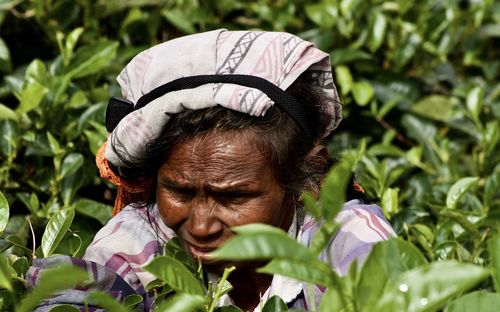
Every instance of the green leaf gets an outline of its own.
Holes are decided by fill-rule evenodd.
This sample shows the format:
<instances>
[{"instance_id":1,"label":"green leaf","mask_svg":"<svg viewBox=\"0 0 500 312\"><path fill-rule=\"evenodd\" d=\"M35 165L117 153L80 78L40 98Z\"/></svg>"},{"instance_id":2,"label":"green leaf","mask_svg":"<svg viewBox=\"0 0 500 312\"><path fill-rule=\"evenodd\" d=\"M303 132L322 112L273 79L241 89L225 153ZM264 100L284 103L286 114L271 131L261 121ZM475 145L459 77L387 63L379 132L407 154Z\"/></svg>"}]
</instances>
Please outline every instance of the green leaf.
<instances>
[{"instance_id":1,"label":"green leaf","mask_svg":"<svg viewBox=\"0 0 500 312\"><path fill-rule=\"evenodd\" d=\"M118 47L118 43L113 41L102 41L95 44L85 46L78 50L75 54L67 69L67 76L74 78L80 78L98 73L106 67L116 56L116 52Z\"/></svg>"},{"instance_id":2,"label":"green leaf","mask_svg":"<svg viewBox=\"0 0 500 312\"><path fill-rule=\"evenodd\" d=\"M475 120L479 120L479 115L481 111L483 105L484 91L481 87L474 87L467 95L466 103L469 111Z\"/></svg>"},{"instance_id":3,"label":"green leaf","mask_svg":"<svg viewBox=\"0 0 500 312\"><path fill-rule=\"evenodd\" d=\"M0 39L0 72L7 73L11 71L12 69L12 63L10 53L8 48L5 42L1 37Z\"/></svg>"},{"instance_id":4,"label":"green leaf","mask_svg":"<svg viewBox=\"0 0 500 312\"><path fill-rule=\"evenodd\" d=\"M36 194L37 193L31 193L31 195L28 193L20 192L22 193L16 193L16 195L23 203L28 209L32 215L36 217L38 216L39 204L39 200Z\"/></svg>"},{"instance_id":5,"label":"green leaf","mask_svg":"<svg viewBox=\"0 0 500 312\"><path fill-rule=\"evenodd\" d=\"M0 152L8 158L13 159L16 155L19 139L20 141L20 132L19 125L15 121L9 120L0 120Z\"/></svg>"},{"instance_id":6,"label":"green leaf","mask_svg":"<svg viewBox=\"0 0 500 312\"><path fill-rule=\"evenodd\" d=\"M189 312L196 311L204 306L205 300L203 296L199 295L183 293L179 293L174 295L169 298L163 303L159 305L156 311L159 312Z\"/></svg>"},{"instance_id":7,"label":"green leaf","mask_svg":"<svg viewBox=\"0 0 500 312\"><path fill-rule=\"evenodd\" d=\"M341 49L336 49L330 54L332 66L336 66L342 64L346 64L352 62L364 60L372 60L372 55L363 51L359 49L351 48L345 48ZM338 76L337 79L338 82Z\"/></svg>"},{"instance_id":8,"label":"green leaf","mask_svg":"<svg viewBox=\"0 0 500 312\"><path fill-rule=\"evenodd\" d=\"M33 311L35 307L39 304L41 300L48 298L57 292L65 289L72 288L77 284L86 281L88 278L88 274L80 268L69 265L65 265L51 269L44 269L40 274L39 282L32 292L23 299L16 310L16 312L28 312Z\"/></svg>"},{"instance_id":9,"label":"green leaf","mask_svg":"<svg viewBox=\"0 0 500 312\"><path fill-rule=\"evenodd\" d=\"M49 311L50 312L80 312L80 309L76 308L77 307L67 304L62 304L51 308Z\"/></svg>"},{"instance_id":10,"label":"green leaf","mask_svg":"<svg viewBox=\"0 0 500 312\"><path fill-rule=\"evenodd\" d=\"M345 192L351 179L352 173L356 160L352 157L344 157L336 164L333 167L329 172L323 182L323 185L320 191L320 196L319 200L322 208L322 217L326 220L332 219L340 210L345 202Z\"/></svg>"},{"instance_id":11,"label":"green leaf","mask_svg":"<svg viewBox=\"0 0 500 312\"><path fill-rule=\"evenodd\" d=\"M478 181L479 177L466 177L462 178L453 184L447 194L446 203L447 208L451 209L455 209L458 202L461 197Z\"/></svg>"},{"instance_id":12,"label":"green leaf","mask_svg":"<svg viewBox=\"0 0 500 312\"><path fill-rule=\"evenodd\" d=\"M193 25L190 19L186 17L186 12L180 9L166 9L162 11L162 14L166 19L168 21L177 28L181 30L183 32L187 34L192 34L196 32L196 30Z\"/></svg>"},{"instance_id":13,"label":"green leaf","mask_svg":"<svg viewBox=\"0 0 500 312\"><path fill-rule=\"evenodd\" d=\"M368 153L369 154L377 156L385 156L404 157L405 153L399 148L393 145L378 144L374 144L369 148Z\"/></svg>"},{"instance_id":14,"label":"green leaf","mask_svg":"<svg viewBox=\"0 0 500 312\"><path fill-rule=\"evenodd\" d=\"M76 212L81 214L95 219L99 221L103 226L111 218L112 214L112 207L108 205L92 200L88 199L80 199L74 204Z\"/></svg>"},{"instance_id":15,"label":"green leaf","mask_svg":"<svg viewBox=\"0 0 500 312\"><path fill-rule=\"evenodd\" d=\"M387 20L384 14L379 11L380 10L376 10L372 13L371 18L373 18L373 22L370 28L371 30L371 34L370 38L368 42L368 46L371 52L375 52L381 45L383 43L387 26Z\"/></svg>"},{"instance_id":16,"label":"green leaf","mask_svg":"<svg viewBox=\"0 0 500 312\"><path fill-rule=\"evenodd\" d=\"M51 151L52 151L53 155L58 155L65 151L61 148L61 146L57 140L51 133L47 131L47 133L46 133L49 146Z\"/></svg>"},{"instance_id":17,"label":"green leaf","mask_svg":"<svg viewBox=\"0 0 500 312\"><path fill-rule=\"evenodd\" d=\"M465 295L451 302L444 310L444 312L468 312L472 311L485 312L497 312L500 305L500 293L491 293L484 291L476 291Z\"/></svg>"},{"instance_id":18,"label":"green leaf","mask_svg":"<svg viewBox=\"0 0 500 312\"><path fill-rule=\"evenodd\" d=\"M398 201L398 197L399 189L395 188L386 188L382 196L382 200L381 204L385 215L388 216L392 216L399 212Z\"/></svg>"},{"instance_id":19,"label":"green leaf","mask_svg":"<svg viewBox=\"0 0 500 312\"><path fill-rule=\"evenodd\" d=\"M287 276L299 280L319 285L327 286L331 286L339 279L330 266L320 261L303 261L290 258L289 259L283 258L275 258L263 267L257 269L257 272L270 274L273 275L277 274L278 275ZM293 249L288 252L293 253Z\"/></svg>"},{"instance_id":20,"label":"green leaf","mask_svg":"<svg viewBox=\"0 0 500 312\"><path fill-rule=\"evenodd\" d=\"M84 30L83 27L78 27L73 30L67 35L64 46L64 54L65 59L69 61L71 59L73 52L75 46Z\"/></svg>"},{"instance_id":21,"label":"green leaf","mask_svg":"<svg viewBox=\"0 0 500 312\"><path fill-rule=\"evenodd\" d=\"M62 163L60 176L59 178L61 179L76 172L83 165L84 159L83 155L79 153L69 153L69 154L65 156Z\"/></svg>"},{"instance_id":22,"label":"green leaf","mask_svg":"<svg viewBox=\"0 0 500 312\"><path fill-rule=\"evenodd\" d=\"M41 84L42 85L46 86L49 79L47 75L47 70L45 64L39 59L35 59L30 63L26 69L25 76L25 80L28 81L33 81L33 80Z\"/></svg>"},{"instance_id":23,"label":"green leaf","mask_svg":"<svg viewBox=\"0 0 500 312\"><path fill-rule=\"evenodd\" d=\"M66 107L71 108L79 108L86 107L89 102L89 101L85 93L86 92L84 92L80 90L72 94L71 98L67 104ZM80 128L79 132L81 132L80 124L80 120L83 116L80 116L79 121L79 128ZM95 104L98 105L100 104Z\"/></svg>"},{"instance_id":24,"label":"green leaf","mask_svg":"<svg viewBox=\"0 0 500 312\"><path fill-rule=\"evenodd\" d=\"M427 263L426 259L415 246L408 242L398 238L394 238L376 244L367 258L362 268L355 295L359 306L362 307L362 311L370 311L383 294L385 285L390 282L395 280L403 273L410 270Z\"/></svg>"},{"instance_id":25,"label":"green leaf","mask_svg":"<svg viewBox=\"0 0 500 312\"><path fill-rule=\"evenodd\" d=\"M290 237L283 231L268 225L258 224L250 224L233 228L237 235L229 240L219 248L211 253L211 257L218 259L235 260L251 260L260 259L283 258L290 258L298 260L315 262L319 260L304 246L299 243L294 239Z\"/></svg>"},{"instance_id":26,"label":"green leaf","mask_svg":"<svg viewBox=\"0 0 500 312\"><path fill-rule=\"evenodd\" d=\"M15 235L8 235L5 239L6 241L19 248L26 254L28 255L32 253L32 250L29 249L25 247L25 243L26 244L19 236Z\"/></svg>"},{"instance_id":27,"label":"green leaf","mask_svg":"<svg viewBox=\"0 0 500 312\"><path fill-rule=\"evenodd\" d=\"M118 302L115 298L110 295L110 294L99 291L92 291L86 296L86 300L90 303L91 306L95 306L103 308L105 311L122 312L131 312L131 310L127 307Z\"/></svg>"},{"instance_id":28,"label":"green leaf","mask_svg":"<svg viewBox=\"0 0 500 312\"><path fill-rule=\"evenodd\" d=\"M182 245L180 241L177 237L173 237L173 238L169 240L165 246L164 251L166 256L170 256L178 260L184 264L195 276L198 272L199 266L198 268L198 263L195 263L195 259L190 255Z\"/></svg>"},{"instance_id":29,"label":"green leaf","mask_svg":"<svg viewBox=\"0 0 500 312\"><path fill-rule=\"evenodd\" d=\"M429 122L426 122L414 116L408 114L403 116L403 124L407 130L410 135L417 140L420 144L424 146L428 145L430 140L436 136L437 131L436 126Z\"/></svg>"},{"instance_id":30,"label":"green leaf","mask_svg":"<svg viewBox=\"0 0 500 312\"><path fill-rule=\"evenodd\" d=\"M434 241L435 237L433 230L427 226L423 224L413 224L412 226L411 224L411 229L415 230L415 232L417 232L423 236L429 243L432 243Z\"/></svg>"},{"instance_id":31,"label":"green leaf","mask_svg":"<svg viewBox=\"0 0 500 312\"><path fill-rule=\"evenodd\" d=\"M331 5L325 2L321 3L313 4L307 4L305 7L305 12L308 18L321 28L328 28L333 27L338 16L338 9L336 9L334 5Z\"/></svg>"},{"instance_id":32,"label":"green leaf","mask_svg":"<svg viewBox=\"0 0 500 312\"><path fill-rule=\"evenodd\" d=\"M322 250L331 242L335 234L338 230L340 226L334 219L326 221L314 235L309 247L310 250L319 255Z\"/></svg>"},{"instance_id":33,"label":"green leaf","mask_svg":"<svg viewBox=\"0 0 500 312\"><path fill-rule=\"evenodd\" d=\"M357 104L361 106L364 106L368 104L373 97L375 93L373 86L368 82L363 80L364 81L355 82L353 85L352 89L352 93Z\"/></svg>"},{"instance_id":34,"label":"green leaf","mask_svg":"<svg viewBox=\"0 0 500 312\"><path fill-rule=\"evenodd\" d=\"M9 270L9 266L6 258L4 254L0 254L0 288L6 289L13 292L13 288L10 279L11 274L10 274Z\"/></svg>"},{"instance_id":35,"label":"green leaf","mask_svg":"<svg viewBox=\"0 0 500 312\"><path fill-rule=\"evenodd\" d=\"M8 119L16 121L19 121L19 116L15 111L8 107L3 104L0 103L0 120L3 119Z\"/></svg>"},{"instance_id":36,"label":"green leaf","mask_svg":"<svg viewBox=\"0 0 500 312\"><path fill-rule=\"evenodd\" d=\"M17 111L22 114L30 111L36 108L40 104L43 99L45 94L49 90L39 82L33 81L25 87L22 91L20 98L20 103L18 107L17 106Z\"/></svg>"},{"instance_id":37,"label":"green leaf","mask_svg":"<svg viewBox=\"0 0 500 312\"><path fill-rule=\"evenodd\" d=\"M329 287L323 296L320 303L319 312L333 312L331 311L339 312L343 312L352 311L352 309L348 309L344 303L342 299L343 299L337 288L333 287Z\"/></svg>"},{"instance_id":38,"label":"green leaf","mask_svg":"<svg viewBox=\"0 0 500 312\"><path fill-rule=\"evenodd\" d=\"M448 218L454 221L460 225L460 226L471 234L475 236L477 236L481 235L476 225L470 222L465 214L465 213L460 210L456 209L457 210L447 209L443 209L439 211L439 215L443 217Z\"/></svg>"},{"instance_id":39,"label":"green leaf","mask_svg":"<svg viewBox=\"0 0 500 312\"><path fill-rule=\"evenodd\" d=\"M488 246L490 265L492 272L492 279L496 290L500 295L500 234L496 233L489 241Z\"/></svg>"},{"instance_id":40,"label":"green leaf","mask_svg":"<svg viewBox=\"0 0 500 312\"><path fill-rule=\"evenodd\" d=\"M475 286L489 275L487 270L479 266L465 263L460 263L453 261L444 261L422 266L402 274L386 286L381 297L378 301L373 311L408 311L412 312L423 311L433 311L443 307L446 302L464 292Z\"/></svg>"},{"instance_id":41,"label":"green leaf","mask_svg":"<svg viewBox=\"0 0 500 312\"><path fill-rule=\"evenodd\" d=\"M90 151L95 155L100 146L103 144L107 137L107 132L105 127L101 125L101 127L97 127L93 124L91 123L94 128L96 128L97 131L84 130L84 133L88 141Z\"/></svg>"},{"instance_id":42,"label":"green leaf","mask_svg":"<svg viewBox=\"0 0 500 312\"><path fill-rule=\"evenodd\" d=\"M347 95L351 91L353 84L353 79L350 71L348 67L343 65L339 65L335 67L336 80L338 84L340 87L342 95Z\"/></svg>"},{"instance_id":43,"label":"green leaf","mask_svg":"<svg viewBox=\"0 0 500 312\"><path fill-rule=\"evenodd\" d=\"M26 273L30 266L27 257L19 257L12 265L11 267L16 271L18 277L24 277Z\"/></svg>"},{"instance_id":44,"label":"green leaf","mask_svg":"<svg viewBox=\"0 0 500 312\"><path fill-rule=\"evenodd\" d=\"M49 221L45 229L41 242L41 247L44 257L48 257L53 253L70 227L74 217L75 213L73 208L68 208L58 211Z\"/></svg>"},{"instance_id":45,"label":"green leaf","mask_svg":"<svg viewBox=\"0 0 500 312\"><path fill-rule=\"evenodd\" d=\"M0 192L0 235L2 234L9 220L9 205L7 200L1 191Z\"/></svg>"},{"instance_id":46,"label":"green leaf","mask_svg":"<svg viewBox=\"0 0 500 312\"><path fill-rule=\"evenodd\" d=\"M431 95L421 99L411 107L411 111L428 118L439 121L446 121L449 114L452 108L453 103L450 97L439 95Z\"/></svg>"},{"instance_id":47,"label":"green leaf","mask_svg":"<svg viewBox=\"0 0 500 312\"><path fill-rule=\"evenodd\" d=\"M320 208L314 195L308 192L304 192L302 195L302 203L307 211L310 215L317 219L321 218L322 212L321 208Z\"/></svg>"},{"instance_id":48,"label":"green leaf","mask_svg":"<svg viewBox=\"0 0 500 312\"><path fill-rule=\"evenodd\" d=\"M269 299L266 302L262 310L262 312L277 312L288 311L288 307L287 306L282 299L278 296L274 295Z\"/></svg>"},{"instance_id":49,"label":"green leaf","mask_svg":"<svg viewBox=\"0 0 500 312\"><path fill-rule=\"evenodd\" d=\"M167 256L162 256L154 258L148 265L143 267L144 270L149 272L164 281L175 290L179 292L185 292L189 294L203 296L205 293L204 288L201 281L196 278L181 262L174 258Z\"/></svg>"},{"instance_id":50,"label":"green leaf","mask_svg":"<svg viewBox=\"0 0 500 312\"><path fill-rule=\"evenodd\" d=\"M398 98L400 97L396 97L386 102L385 102L376 114L376 116L378 119L382 119L391 111L398 105L400 99Z\"/></svg>"},{"instance_id":51,"label":"green leaf","mask_svg":"<svg viewBox=\"0 0 500 312\"><path fill-rule=\"evenodd\" d=\"M63 201L64 206L69 206L72 202L76 194L83 184L83 181L81 177L78 173L79 172L72 174L65 177L61 182L61 191L60 195Z\"/></svg>"},{"instance_id":52,"label":"green leaf","mask_svg":"<svg viewBox=\"0 0 500 312\"><path fill-rule=\"evenodd\" d=\"M490 176L486 178L486 182L484 186L484 194L483 196L484 200L483 200L485 205L489 207L490 206L492 201L495 197L497 194L497 192L500 187L500 170L495 170Z\"/></svg>"}]
</instances>

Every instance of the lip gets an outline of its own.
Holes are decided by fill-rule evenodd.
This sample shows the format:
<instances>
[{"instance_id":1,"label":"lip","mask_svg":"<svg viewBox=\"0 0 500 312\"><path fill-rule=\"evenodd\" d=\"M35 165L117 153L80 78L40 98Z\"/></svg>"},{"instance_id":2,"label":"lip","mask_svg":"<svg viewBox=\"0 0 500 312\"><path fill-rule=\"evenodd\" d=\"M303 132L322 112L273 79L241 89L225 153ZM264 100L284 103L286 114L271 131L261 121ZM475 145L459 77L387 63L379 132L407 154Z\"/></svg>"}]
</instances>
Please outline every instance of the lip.
<instances>
[{"instance_id":1,"label":"lip","mask_svg":"<svg viewBox=\"0 0 500 312\"><path fill-rule=\"evenodd\" d=\"M199 258L204 262L211 262L214 260L208 255L212 252L217 248L209 247L205 247L197 246L189 244L186 244L187 249L194 259L198 259Z\"/></svg>"}]
</instances>

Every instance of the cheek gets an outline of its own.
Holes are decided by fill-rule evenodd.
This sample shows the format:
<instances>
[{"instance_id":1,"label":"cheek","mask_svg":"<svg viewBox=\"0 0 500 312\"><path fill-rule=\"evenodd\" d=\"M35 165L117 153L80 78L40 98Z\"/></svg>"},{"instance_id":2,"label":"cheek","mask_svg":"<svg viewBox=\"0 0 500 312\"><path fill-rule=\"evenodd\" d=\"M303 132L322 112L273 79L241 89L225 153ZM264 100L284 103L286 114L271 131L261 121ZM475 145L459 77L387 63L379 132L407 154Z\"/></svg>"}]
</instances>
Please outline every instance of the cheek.
<instances>
[{"instance_id":1,"label":"cheek","mask_svg":"<svg viewBox=\"0 0 500 312\"><path fill-rule=\"evenodd\" d=\"M172 229L176 228L188 217L189 211L188 207L184 204L180 202L176 201L160 190L157 190L156 201L158 209L163 221L166 225Z\"/></svg>"},{"instance_id":2,"label":"cheek","mask_svg":"<svg viewBox=\"0 0 500 312\"><path fill-rule=\"evenodd\" d=\"M280 193L275 193L273 195L257 199L248 203L248 205L244 205L237 210L238 213L232 214L233 220L232 226L237 225L241 225L251 223L262 223L280 227L282 223L283 219L286 215L286 211L289 207L285 207L282 194Z\"/></svg>"}]
</instances>

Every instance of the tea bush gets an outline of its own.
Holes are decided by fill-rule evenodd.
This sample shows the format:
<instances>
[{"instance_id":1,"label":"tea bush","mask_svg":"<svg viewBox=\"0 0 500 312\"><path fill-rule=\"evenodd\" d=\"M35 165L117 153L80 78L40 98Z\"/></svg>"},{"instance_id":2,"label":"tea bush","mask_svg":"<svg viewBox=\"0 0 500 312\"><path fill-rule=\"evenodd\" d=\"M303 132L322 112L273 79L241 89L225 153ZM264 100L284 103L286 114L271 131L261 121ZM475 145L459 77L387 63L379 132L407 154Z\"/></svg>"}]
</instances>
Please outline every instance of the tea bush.
<instances>
[{"instance_id":1,"label":"tea bush","mask_svg":"<svg viewBox=\"0 0 500 312\"><path fill-rule=\"evenodd\" d=\"M138 52L154 44L186 34L220 28L288 31L313 42L322 50L330 52L335 80L344 105L344 120L328 147L337 163L326 181L319 200L304 194L306 208L324 224L316 240L316 249L296 253L297 246L279 231L255 225L238 229L239 239L251 244L256 235L265 235L270 246L288 244L300 258L284 258L279 253L263 254L258 244L243 255L248 259L271 259L262 272L278 273L325 286L328 290L318 311L361 311L494 311L500 302L500 98L499 71L500 3L490 0L421 0L366 1L358 0L289 1L187 0L96 1L0 0L0 233L0 311L29 311L40 300L69 285L58 279L62 271L84 280L74 268L64 267L46 278L34 292L28 294L25 289L25 273L33 258L61 254L80 257L96 232L110 217L114 191L111 185L99 178L93 156L108 134L104 126L104 114L109 97L120 93L114 78L124 65ZM400 238L376 246L361 270L352 269L346 277L340 277L325 269L314 257L337 228L332 218L339 207L338 189L345 189L347 178L352 171L368 196L378 202ZM146 268L157 276L164 295L174 289L178 293L165 301L158 295L158 310L215 310L214 301L229 289L224 278L208 292L176 287L172 276L156 269L177 259L182 250L169 246L177 251L158 258ZM124 311L132 309L138 298L129 298L125 304L117 304L105 294L93 293L90 299L109 310ZM286 311L279 298L271 298L262 311ZM221 258L232 258L239 251L229 243L217 253ZM179 262L188 271L192 266Z\"/></svg>"}]
</instances>

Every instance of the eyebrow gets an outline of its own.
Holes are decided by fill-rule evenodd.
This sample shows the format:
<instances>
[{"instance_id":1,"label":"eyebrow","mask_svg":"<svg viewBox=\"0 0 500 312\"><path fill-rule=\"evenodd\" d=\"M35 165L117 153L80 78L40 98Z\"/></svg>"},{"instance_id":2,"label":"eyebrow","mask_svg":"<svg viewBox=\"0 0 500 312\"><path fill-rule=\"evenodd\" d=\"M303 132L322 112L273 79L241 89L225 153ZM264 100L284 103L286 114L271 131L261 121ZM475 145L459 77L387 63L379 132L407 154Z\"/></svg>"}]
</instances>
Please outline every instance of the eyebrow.
<instances>
[{"instance_id":1,"label":"eyebrow","mask_svg":"<svg viewBox=\"0 0 500 312\"><path fill-rule=\"evenodd\" d=\"M246 182L239 182L241 183L227 184L209 185L206 187L208 192L221 194L223 193L245 194L255 194L260 193L260 190L253 189L252 185ZM158 179L158 184L165 187L178 190L194 190L195 186L190 183L186 182L179 182L168 177L162 177Z\"/></svg>"},{"instance_id":2,"label":"eyebrow","mask_svg":"<svg viewBox=\"0 0 500 312\"><path fill-rule=\"evenodd\" d=\"M162 177L158 179L158 184L162 186L168 187L174 189L194 189L196 188L192 185L188 183L178 183L180 182L174 180L167 177Z\"/></svg>"}]
</instances>

